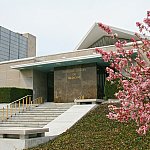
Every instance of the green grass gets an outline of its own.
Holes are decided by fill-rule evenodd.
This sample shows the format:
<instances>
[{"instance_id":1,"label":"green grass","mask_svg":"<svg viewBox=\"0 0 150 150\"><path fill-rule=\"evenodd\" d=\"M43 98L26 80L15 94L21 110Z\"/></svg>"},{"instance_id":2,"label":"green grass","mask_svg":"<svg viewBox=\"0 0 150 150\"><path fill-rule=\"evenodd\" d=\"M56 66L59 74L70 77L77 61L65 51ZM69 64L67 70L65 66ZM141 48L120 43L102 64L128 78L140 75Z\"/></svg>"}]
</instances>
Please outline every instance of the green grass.
<instances>
[{"instance_id":1,"label":"green grass","mask_svg":"<svg viewBox=\"0 0 150 150\"><path fill-rule=\"evenodd\" d=\"M150 150L150 132L148 132L146 136L139 136L136 132L136 126L133 122L125 123L120 123L116 121L110 120L105 115L109 113L108 112L107 104L104 104L99 106L95 109L90 112L71 128L61 135L55 139L45 144L41 145L36 148L31 149L34 150Z\"/></svg>"}]
</instances>

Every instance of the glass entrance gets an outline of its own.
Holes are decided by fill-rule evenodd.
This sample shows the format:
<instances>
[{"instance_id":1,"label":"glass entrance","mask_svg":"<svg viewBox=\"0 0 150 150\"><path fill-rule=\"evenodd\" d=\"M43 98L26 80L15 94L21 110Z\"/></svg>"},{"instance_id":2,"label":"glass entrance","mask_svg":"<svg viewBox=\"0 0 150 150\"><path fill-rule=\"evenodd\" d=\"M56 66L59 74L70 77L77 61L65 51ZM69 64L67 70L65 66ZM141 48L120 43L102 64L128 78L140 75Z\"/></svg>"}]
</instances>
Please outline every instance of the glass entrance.
<instances>
[{"instance_id":1,"label":"glass entrance","mask_svg":"<svg viewBox=\"0 0 150 150\"><path fill-rule=\"evenodd\" d=\"M105 79L106 81L107 73L105 72L105 68L107 67L101 66L97 66L97 98L99 99L103 99L104 95L105 97L104 93Z\"/></svg>"},{"instance_id":2,"label":"glass entrance","mask_svg":"<svg viewBox=\"0 0 150 150\"><path fill-rule=\"evenodd\" d=\"M53 102L54 100L54 72L49 72L47 75L47 101L49 102Z\"/></svg>"}]
</instances>

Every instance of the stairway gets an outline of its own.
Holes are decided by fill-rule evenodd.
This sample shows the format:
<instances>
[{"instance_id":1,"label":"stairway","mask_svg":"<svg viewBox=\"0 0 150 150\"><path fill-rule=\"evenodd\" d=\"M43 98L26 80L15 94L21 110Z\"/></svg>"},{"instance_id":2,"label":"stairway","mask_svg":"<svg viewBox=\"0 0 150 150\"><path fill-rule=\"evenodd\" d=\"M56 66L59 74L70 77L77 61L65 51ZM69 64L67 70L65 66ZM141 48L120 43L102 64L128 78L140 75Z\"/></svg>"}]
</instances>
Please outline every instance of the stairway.
<instances>
[{"instance_id":1,"label":"stairway","mask_svg":"<svg viewBox=\"0 0 150 150\"><path fill-rule=\"evenodd\" d=\"M72 106L73 106L73 103L57 103L47 102L43 104L42 104L37 107L33 107L33 108L24 112L19 113L14 116L6 121L0 122L0 127L26 127L37 128L41 128L43 127L56 118L67 110Z\"/></svg>"}]
</instances>

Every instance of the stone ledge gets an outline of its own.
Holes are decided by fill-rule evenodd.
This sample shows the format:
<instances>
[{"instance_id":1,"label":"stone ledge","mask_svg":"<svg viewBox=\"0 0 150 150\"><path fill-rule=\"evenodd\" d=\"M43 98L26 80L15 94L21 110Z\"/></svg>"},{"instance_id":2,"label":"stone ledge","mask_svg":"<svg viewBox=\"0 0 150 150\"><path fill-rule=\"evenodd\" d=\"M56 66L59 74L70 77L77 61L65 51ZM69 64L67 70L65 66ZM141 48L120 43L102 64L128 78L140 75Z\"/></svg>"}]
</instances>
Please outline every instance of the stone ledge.
<instances>
[{"instance_id":1,"label":"stone ledge","mask_svg":"<svg viewBox=\"0 0 150 150\"><path fill-rule=\"evenodd\" d=\"M106 101L102 102L103 104L108 103L119 103L121 102L117 99L109 99Z\"/></svg>"},{"instance_id":2,"label":"stone ledge","mask_svg":"<svg viewBox=\"0 0 150 150\"><path fill-rule=\"evenodd\" d=\"M0 150L23 150L25 149L34 147L47 142L53 139L54 138L56 137L45 136L45 137L34 138L28 139L7 139L3 138L5 139L0 139Z\"/></svg>"},{"instance_id":3,"label":"stone ledge","mask_svg":"<svg viewBox=\"0 0 150 150\"><path fill-rule=\"evenodd\" d=\"M74 100L75 104L79 105L84 104L89 104L87 103L91 104L94 104L101 103L105 100L101 99L76 99Z\"/></svg>"},{"instance_id":4,"label":"stone ledge","mask_svg":"<svg viewBox=\"0 0 150 150\"><path fill-rule=\"evenodd\" d=\"M12 127L10 128L2 128L0 131L0 138L4 138L15 139L26 139L39 137L43 137L45 136L45 132L49 132L49 128L33 128L17 127Z\"/></svg>"}]
</instances>

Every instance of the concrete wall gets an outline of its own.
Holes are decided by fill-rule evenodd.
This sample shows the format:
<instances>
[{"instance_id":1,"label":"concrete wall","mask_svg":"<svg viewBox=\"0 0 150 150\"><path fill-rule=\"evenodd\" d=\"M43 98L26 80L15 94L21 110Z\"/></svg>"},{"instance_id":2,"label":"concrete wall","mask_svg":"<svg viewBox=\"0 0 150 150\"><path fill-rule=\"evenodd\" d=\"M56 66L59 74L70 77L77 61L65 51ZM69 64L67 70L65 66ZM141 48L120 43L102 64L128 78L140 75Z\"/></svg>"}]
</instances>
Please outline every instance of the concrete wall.
<instances>
[{"instance_id":1,"label":"concrete wall","mask_svg":"<svg viewBox=\"0 0 150 150\"><path fill-rule=\"evenodd\" d=\"M27 57L31 57L36 56L36 37L28 33L24 33L26 34L23 34L23 36L28 38L28 52Z\"/></svg>"},{"instance_id":2,"label":"concrete wall","mask_svg":"<svg viewBox=\"0 0 150 150\"><path fill-rule=\"evenodd\" d=\"M26 61L18 61L6 62L0 63L0 87L14 87L23 88L32 89L33 87L33 71L31 70L22 70L22 71L14 69L11 69L11 66L19 64L33 62L33 60L28 60Z\"/></svg>"},{"instance_id":3,"label":"concrete wall","mask_svg":"<svg viewBox=\"0 0 150 150\"><path fill-rule=\"evenodd\" d=\"M75 99L81 97L79 96L83 96L85 98L83 99L88 99L97 98L97 79L96 68L96 64L91 64L87 65L83 65L70 67L63 68L59 68L55 69L54 74L54 101L57 102L73 102L74 100Z\"/></svg>"},{"instance_id":4,"label":"concrete wall","mask_svg":"<svg viewBox=\"0 0 150 150\"><path fill-rule=\"evenodd\" d=\"M39 145L47 142L53 139L53 137L47 136L45 137L34 138L28 139L23 140L25 139L0 139L0 150L22 150L38 146Z\"/></svg>"},{"instance_id":5,"label":"concrete wall","mask_svg":"<svg viewBox=\"0 0 150 150\"><path fill-rule=\"evenodd\" d=\"M47 98L47 73L39 71L34 70L33 73L33 97L34 99L38 97L41 97L41 95L44 99L45 101Z\"/></svg>"},{"instance_id":6,"label":"concrete wall","mask_svg":"<svg viewBox=\"0 0 150 150\"><path fill-rule=\"evenodd\" d=\"M23 70L12 69L11 66L23 64L29 63L33 63L34 61L34 59L30 59L32 60L21 60L5 62L0 63L0 87L15 87L20 88L33 89L33 98L38 98L36 97L42 96L45 100L47 97L47 73L45 73L38 71L30 69L21 69Z\"/></svg>"}]
</instances>

